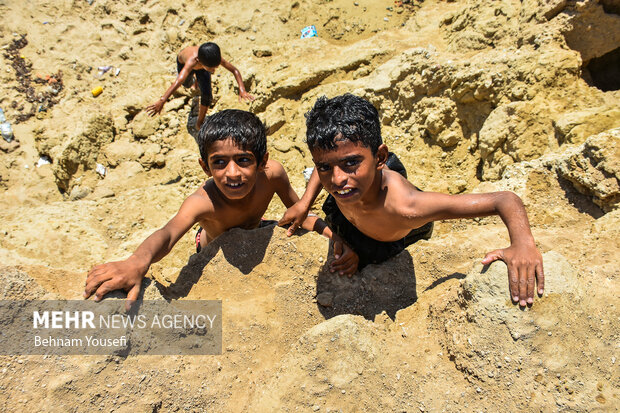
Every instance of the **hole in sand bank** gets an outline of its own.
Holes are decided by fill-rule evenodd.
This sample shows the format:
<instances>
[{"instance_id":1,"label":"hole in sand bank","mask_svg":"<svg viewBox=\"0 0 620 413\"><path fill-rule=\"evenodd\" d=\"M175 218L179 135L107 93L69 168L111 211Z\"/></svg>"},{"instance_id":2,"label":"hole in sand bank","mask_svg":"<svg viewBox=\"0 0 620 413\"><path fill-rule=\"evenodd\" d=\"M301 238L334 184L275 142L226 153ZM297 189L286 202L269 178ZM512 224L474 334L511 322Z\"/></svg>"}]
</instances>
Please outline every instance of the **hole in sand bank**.
<instances>
[{"instance_id":1,"label":"hole in sand bank","mask_svg":"<svg viewBox=\"0 0 620 413\"><path fill-rule=\"evenodd\" d=\"M584 67L584 77L589 84L603 91L614 91L620 89L620 47L600 57L591 59Z\"/></svg>"}]
</instances>

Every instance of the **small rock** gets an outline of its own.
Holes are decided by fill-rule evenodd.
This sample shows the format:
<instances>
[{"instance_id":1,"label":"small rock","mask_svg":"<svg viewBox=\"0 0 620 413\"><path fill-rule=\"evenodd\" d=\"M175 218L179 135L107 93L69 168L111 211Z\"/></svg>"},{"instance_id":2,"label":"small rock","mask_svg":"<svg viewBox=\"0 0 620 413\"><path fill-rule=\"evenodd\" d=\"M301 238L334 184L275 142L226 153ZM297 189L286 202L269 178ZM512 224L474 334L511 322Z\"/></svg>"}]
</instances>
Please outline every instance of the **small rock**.
<instances>
[{"instance_id":1,"label":"small rock","mask_svg":"<svg viewBox=\"0 0 620 413\"><path fill-rule=\"evenodd\" d=\"M253 49L253 52L254 56L259 57L267 57L272 56L272 52L269 48L263 47L259 48L257 48Z\"/></svg>"}]
</instances>

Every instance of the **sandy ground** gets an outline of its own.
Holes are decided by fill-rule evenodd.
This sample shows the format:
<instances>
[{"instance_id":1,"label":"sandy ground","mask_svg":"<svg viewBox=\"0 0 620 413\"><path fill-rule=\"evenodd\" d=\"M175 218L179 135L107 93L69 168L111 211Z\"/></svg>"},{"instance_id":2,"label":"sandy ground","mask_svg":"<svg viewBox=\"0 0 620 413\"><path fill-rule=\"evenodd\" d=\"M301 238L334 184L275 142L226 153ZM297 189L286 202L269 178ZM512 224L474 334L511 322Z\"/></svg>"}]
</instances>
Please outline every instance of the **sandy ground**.
<instances>
[{"instance_id":1,"label":"sandy ground","mask_svg":"<svg viewBox=\"0 0 620 413\"><path fill-rule=\"evenodd\" d=\"M502 262L484 269L478 264L486 252L509 245L508 235L499 218L438 222L432 240L420 242L382 265L372 265L349 280L336 277L324 269L331 258L328 240L310 233L287 238L282 229L232 230L195 255L191 230L165 259L150 267L144 297L155 299L219 299L224 302L223 354L214 356L1 356L0 407L3 411L348 411L616 411L620 397L618 260L619 256L620 98L612 62L620 44L620 11L615 1L500 1L489 3L458 1L395 2L371 0L221 2L85 1L21 2L0 0L0 105L13 125L16 143L0 142L0 247L2 299L80 298L86 273L92 265L128 256L143 239L173 216L183 199L204 181L195 142L185 127L192 104L192 90L179 89L157 118L148 118L142 110L159 97L175 77L175 53L184 46L213 40L221 46L224 57L240 69L247 89L258 98L251 104L239 102L234 78L223 69L214 76L215 110L238 107L257 113L269 128L269 156L283 163L299 195L306 185L301 171L313 164L304 142L304 114L319 96L353 92L370 100L380 110L384 140L408 168L410 180L422 189L452 193L512 190L522 197L547 271L547 293L524 312L510 304ZM265 217L278 220L285 208L274 199ZM311 23L317 27L317 38L299 39L300 30ZM115 69L99 76L98 67L108 65ZM104 92L95 99L90 91L99 85ZM97 163L107 168L104 176L96 172ZM42 157L52 162L37 166Z\"/></svg>"}]
</instances>

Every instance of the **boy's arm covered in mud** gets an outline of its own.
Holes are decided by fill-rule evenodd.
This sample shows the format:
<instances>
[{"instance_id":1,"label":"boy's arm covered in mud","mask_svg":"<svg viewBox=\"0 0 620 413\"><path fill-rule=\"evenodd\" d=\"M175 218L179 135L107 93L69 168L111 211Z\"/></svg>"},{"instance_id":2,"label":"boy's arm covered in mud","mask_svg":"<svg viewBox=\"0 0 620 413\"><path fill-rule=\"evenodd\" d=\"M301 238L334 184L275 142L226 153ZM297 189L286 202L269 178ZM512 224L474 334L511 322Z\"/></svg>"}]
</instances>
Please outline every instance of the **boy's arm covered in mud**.
<instances>
[{"instance_id":1,"label":"boy's arm covered in mud","mask_svg":"<svg viewBox=\"0 0 620 413\"><path fill-rule=\"evenodd\" d=\"M112 291L122 289L128 293L126 306L129 310L131 303L138 299L142 280L152 263L159 261L168 254L176 243L198 220L200 216L205 214L205 202L198 194L192 194L184 202L175 216L163 227L156 231L143 241L131 256L124 260L97 265L89 271L83 296L87 298L94 294L96 301L100 301L104 295Z\"/></svg>"},{"instance_id":2,"label":"boy's arm covered in mud","mask_svg":"<svg viewBox=\"0 0 620 413\"><path fill-rule=\"evenodd\" d=\"M480 194L473 194L451 195L429 192L413 191L407 196L401 197L403 204L398 207L403 224L415 228L419 227L430 221L461 218L470 218L494 215L499 215L508 229L511 243L510 247L496 250L488 253L482 261L485 265L499 259L506 263L508 270L511 298L522 306L533 303L536 281L538 285L538 294L542 296L544 289L544 274L542 257L536 246L531 231L526 211L521 199L515 194L509 191Z\"/></svg>"},{"instance_id":3,"label":"boy's arm covered in mud","mask_svg":"<svg viewBox=\"0 0 620 413\"><path fill-rule=\"evenodd\" d=\"M316 174L316 181L312 181L312 192L316 190L316 185L318 182L318 191L309 202L308 208L304 209L306 204L302 204L292 186L284 169L280 166L281 170L277 171L276 181L277 183L276 192L286 207L288 208L287 213L299 205L299 213L296 217L295 221L287 231L287 235L291 236L298 227L300 227L309 231L314 231L332 240L334 244L334 255L335 259L330 265L330 272L337 272L341 275L346 275L350 277L357 269L359 261L359 257L337 234L333 233L324 221L314 214L308 214L308 210L316 198L322 187ZM285 222L286 214L278 223L278 225L285 225L289 222ZM308 188L304 196L309 193Z\"/></svg>"}]
</instances>

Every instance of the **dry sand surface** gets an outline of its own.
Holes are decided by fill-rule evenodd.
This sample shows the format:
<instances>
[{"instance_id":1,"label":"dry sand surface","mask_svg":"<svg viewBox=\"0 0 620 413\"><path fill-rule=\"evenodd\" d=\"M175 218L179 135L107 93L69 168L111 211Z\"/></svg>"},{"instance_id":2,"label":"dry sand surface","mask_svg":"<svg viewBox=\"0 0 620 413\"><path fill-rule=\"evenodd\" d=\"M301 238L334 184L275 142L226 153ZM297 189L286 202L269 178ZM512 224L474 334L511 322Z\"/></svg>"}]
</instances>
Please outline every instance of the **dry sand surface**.
<instances>
[{"instance_id":1,"label":"dry sand surface","mask_svg":"<svg viewBox=\"0 0 620 413\"><path fill-rule=\"evenodd\" d=\"M313 233L287 238L283 229L231 230L195 255L191 231L164 260L152 266L145 283L145 297L156 299L223 299L223 353L213 356L0 356L0 411L361 411L617 411L620 404L620 292L618 264L620 256L620 2L613 0L390 1L369 0L229 1L77 0L33 1L0 0L0 104L14 128L15 143L0 142L0 299L49 298L80 299L87 270L94 264L127 257L146 236L165 223L205 177L199 166L196 143L185 127L193 99L191 90L181 88L166 105L161 116L149 119L142 110L157 99L175 78L175 53L185 46L214 40L221 46L224 57L240 69L248 91L257 97L253 104L239 103L234 78L221 68L214 77L215 110L240 107L256 113L267 123L270 158L281 161L300 195L306 185L301 171L313 164L304 142L304 114L319 96L351 92L369 99L380 111L384 140L406 165L410 180L422 189L452 193L510 190L522 197L546 265L546 293L524 311L510 303L505 266L501 261L483 269L479 262L486 252L509 245L508 234L499 218L439 222L430 241L421 241L382 265L372 265L348 280L324 270L331 257L327 240ZM285 208L275 199L265 217L278 220ZM314 23L319 37L299 39L301 28ZM114 68L99 78L98 67L107 65ZM90 90L101 85L103 93L94 99ZM104 177L96 171L98 163L107 169ZM42 156L52 163L36 166Z\"/></svg>"}]
</instances>

